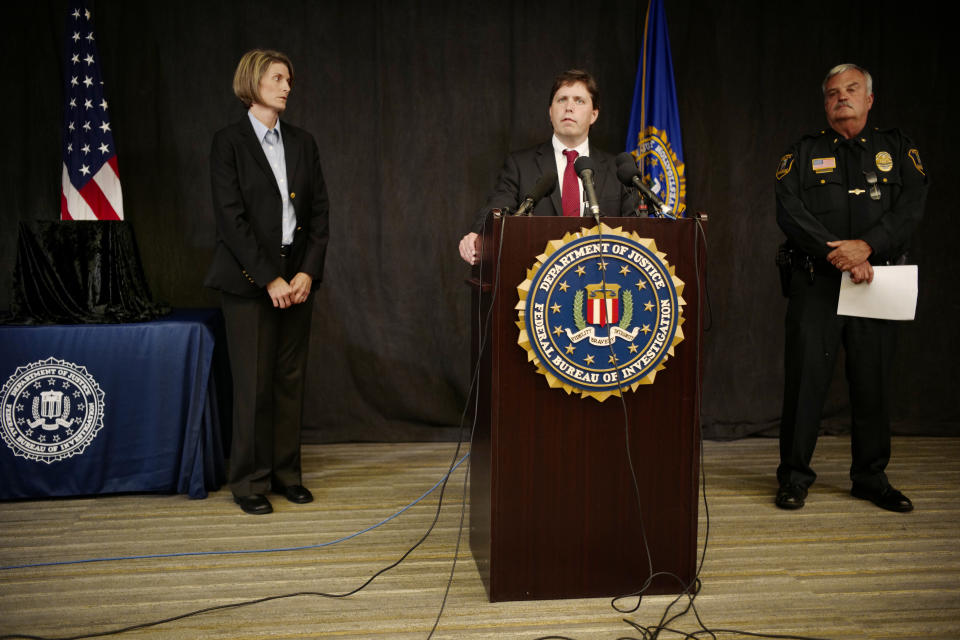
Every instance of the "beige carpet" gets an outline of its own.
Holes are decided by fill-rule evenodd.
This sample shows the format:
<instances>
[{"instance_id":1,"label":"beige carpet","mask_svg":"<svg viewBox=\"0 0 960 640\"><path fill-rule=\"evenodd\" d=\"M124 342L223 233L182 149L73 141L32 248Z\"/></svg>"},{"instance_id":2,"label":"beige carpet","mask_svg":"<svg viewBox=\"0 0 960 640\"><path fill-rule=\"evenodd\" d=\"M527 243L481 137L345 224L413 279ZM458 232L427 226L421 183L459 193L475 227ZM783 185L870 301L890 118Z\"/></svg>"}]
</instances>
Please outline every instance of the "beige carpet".
<instances>
[{"instance_id":1,"label":"beige carpet","mask_svg":"<svg viewBox=\"0 0 960 640\"><path fill-rule=\"evenodd\" d=\"M710 513L710 535L697 609L709 628L842 639L960 639L960 515L955 488L960 485L960 438L896 438L889 476L917 505L911 514L891 514L848 495L849 440L841 437L823 437L813 461L820 476L801 512L783 512L772 506L777 441L765 439L705 443L706 494ZM305 481L318 500L302 507L274 499L275 514L257 517L243 515L224 489L199 502L180 496L142 495L0 503L0 566L120 556L303 546L335 540L376 524L418 498L440 478L452 458L454 444L394 444L308 445L304 451ZM437 492L381 527L346 541L318 549L261 554L211 555L88 563L0 571L0 635L16 633L58 637L97 632L183 614L196 609L300 591L345 592L356 588L381 568L395 561L425 532L435 514ZM201 615L116 636L133 639L426 638L437 615L453 559L459 525L464 466L454 473L436 530L407 560L352 597L336 599L305 595ZM488 604L465 533L450 595L434 638L533 638L556 635L583 640L643 637L621 620L626 617L643 626L656 624L672 596L646 597L636 613L623 616L602 599ZM691 634L700 626L689 614L670 625ZM700 502L700 546L704 541L706 513Z\"/></svg>"}]
</instances>

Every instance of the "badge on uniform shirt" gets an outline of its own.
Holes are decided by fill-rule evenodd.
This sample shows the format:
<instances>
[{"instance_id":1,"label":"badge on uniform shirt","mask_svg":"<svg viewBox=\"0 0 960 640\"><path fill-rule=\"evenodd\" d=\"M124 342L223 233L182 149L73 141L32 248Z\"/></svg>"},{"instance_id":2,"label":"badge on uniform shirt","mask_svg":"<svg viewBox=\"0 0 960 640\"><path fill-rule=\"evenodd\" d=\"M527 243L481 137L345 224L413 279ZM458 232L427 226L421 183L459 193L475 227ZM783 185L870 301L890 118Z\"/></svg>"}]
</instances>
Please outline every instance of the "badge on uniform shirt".
<instances>
[{"instance_id":1,"label":"badge on uniform shirt","mask_svg":"<svg viewBox=\"0 0 960 640\"><path fill-rule=\"evenodd\" d=\"M925 174L919 154L918 150L914 148L910 148L907 154L913 163L916 169L923 175Z\"/></svg>"},{"instance_id":2,"label":"badge on uniform shirt","mask_svg":"<svg viewBox=\"0 0 960 640\"><path fill-rule=\"evenodd\" d=\"M828 158L813 158L811 162L813 171L818 174L833 172L836 168L836 157L830 157Z\"/></svg>"},{"instance_id":3,"label":"badge on uniform shirt","mask_svg":"<svg viewBox=\"0 0 960 640\"><path fill-rule=\"evenodd\" d=\"M781 159L776 173L776 177L778 181L787 175L791 171L793 163L793 154L786 154Z\"/></svg>"},{"instance_id":4,"label":"badge on uniform shirt","mask_svg":"<svg viewBox=\"0 0 960 640\"><path fill-rule=\"evenodd\" d=\"M892 170L893 166L893 161L889 152L885 151L881 151L876 154L875 159L876 165L879 170L883 172L888 172Z\"/></svg>"}]
</instances>

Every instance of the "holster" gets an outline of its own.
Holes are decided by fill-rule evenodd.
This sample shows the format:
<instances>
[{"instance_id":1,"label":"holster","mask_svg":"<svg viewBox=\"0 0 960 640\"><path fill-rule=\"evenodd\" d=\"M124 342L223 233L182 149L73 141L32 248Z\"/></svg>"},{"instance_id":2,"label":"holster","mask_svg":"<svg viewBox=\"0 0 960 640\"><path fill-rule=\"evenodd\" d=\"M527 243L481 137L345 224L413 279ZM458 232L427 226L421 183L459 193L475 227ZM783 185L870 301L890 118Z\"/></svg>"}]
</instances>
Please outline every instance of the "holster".
<instances>
[{"instance_id":1,"label":"holster","mask_svg":"<svg viewBox=\"0 0 960 640\"><path fill-rule=\"evenodd\" d=\"M789 297L791 281L795 270L805 271L810 284L813 284L815 277L815 272L813 260L810 256L803 254L792 248L786 243L779 245L776 257L776 263L779 272L781 285L781 290L784 297Z\"/></svg>"},{"instance_id":2,"label":"holster","mask_svg":"<svg viewBox=\"0 0 960 640\"><path fill-rule=\"evenodd\" d=\"M792 262L791 258L792 250L785 244L781 244L778 249L776 256L776 264L778 269L782 293L785 298L789 296L792 273Z\"/></svg>"}]
</instances>

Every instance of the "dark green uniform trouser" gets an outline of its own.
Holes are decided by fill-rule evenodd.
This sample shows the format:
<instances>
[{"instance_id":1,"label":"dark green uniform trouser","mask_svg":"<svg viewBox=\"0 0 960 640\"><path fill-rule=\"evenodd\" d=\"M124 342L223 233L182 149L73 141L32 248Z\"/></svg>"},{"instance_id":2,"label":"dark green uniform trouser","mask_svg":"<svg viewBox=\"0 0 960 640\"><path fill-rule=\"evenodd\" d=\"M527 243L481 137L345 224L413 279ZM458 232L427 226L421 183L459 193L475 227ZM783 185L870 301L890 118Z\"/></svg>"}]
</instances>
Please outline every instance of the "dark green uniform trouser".
<instances>
[{"instance_id":1,"label":"dark green uniform trouser","mask_svg":"<svg viewBox=\"0 0 960 640\"><path fill-rule=\"evenodd\" d=\"M840 346L845 351L845 371L850 393L852 462L849 474L854 485L876 490L889 485L884 471L890 458L889 383L895 345L895 324L890 321L836 315L840 279L839 272L818 271L813 283L797 270L793 273L786 319L785 352L785 389L780 431L780 465L776 474L781 484L792 483L807 487L812 484L816 476L810 465L817 439L822 412Z\"/></svg>"}]
</instances>

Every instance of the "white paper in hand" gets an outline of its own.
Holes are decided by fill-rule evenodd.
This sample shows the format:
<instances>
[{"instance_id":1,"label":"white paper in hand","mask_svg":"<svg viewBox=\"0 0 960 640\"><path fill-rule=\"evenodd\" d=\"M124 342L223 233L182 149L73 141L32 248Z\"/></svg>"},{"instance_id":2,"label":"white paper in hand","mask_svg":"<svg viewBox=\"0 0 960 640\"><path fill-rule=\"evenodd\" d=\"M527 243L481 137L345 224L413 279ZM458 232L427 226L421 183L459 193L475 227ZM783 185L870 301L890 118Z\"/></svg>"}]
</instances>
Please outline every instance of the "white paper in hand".
<instances>
[{"instance_id":1,"label":"white paper in hand","mask_svg":"<svg viewBox=\"0 0 960 640\"><path fill-rule=\"evenodd\" d=\"M837 310L838 315L895 320L913 320L915 315L918 287L918 270L916 265L904 265L900 266L874 266L874 280L869 284L865 283L853 284L849 272L843 272Z\"/></svg>"}]
</instances>

